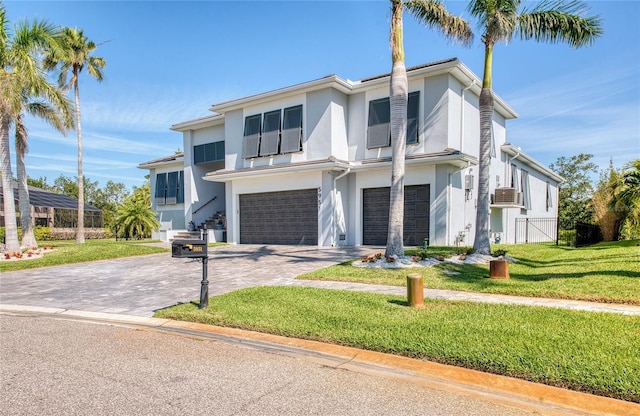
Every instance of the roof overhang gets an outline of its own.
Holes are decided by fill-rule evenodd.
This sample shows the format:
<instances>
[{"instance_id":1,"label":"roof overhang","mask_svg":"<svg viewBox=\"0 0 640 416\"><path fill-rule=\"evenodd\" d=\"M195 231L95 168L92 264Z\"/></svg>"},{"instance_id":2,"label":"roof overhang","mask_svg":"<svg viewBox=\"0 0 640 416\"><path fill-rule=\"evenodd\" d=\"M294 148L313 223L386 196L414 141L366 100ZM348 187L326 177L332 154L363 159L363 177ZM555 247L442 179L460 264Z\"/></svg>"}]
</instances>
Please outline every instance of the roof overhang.
<instances>
[{"instance_id":1,"label":"roof overhang","mask_svg":"<svg viewBox=\"0 0 640 416\"><path fill-rule=\"evenodd\" d=\"M354 162L348 162L331 157L326 159L294 163L263 166L231 170L220 170L208 173L202 179L215 182L226 182L241 179L245 179L275 175L288 174L306 171L344 171L348 169L352 171L391 168L391 157L380 158ZM470 166L477 165L477 159L473 156L455 151L445 151L437 153L407 155L404 162L408 165L416 165L421 164L426 165L447 164L460 169Z\"/></svg>"},{"instance_id":2,"label":"roof overhang","mask_svg":"<svg viewBox=\"0 0 640 416\"><path fill-rule=\"evenodd\" d=\"M224 115L220 114L215 114L202 117L175 124L170 127L171 130L176 131L182 132L191 130L215 126L224 124Z\"/></svg>"},{"instance_id":3,"label":"roof overhang","mask_svg":"<svg viewBox=\"0 0 640 416\"><path fill-rule=\"evenodd\" d=\"M539 172L552 179L558 183L563 183L565 179L533 158L520 149L520 148L509 143L506 143L501 146L501 151L511 157L512 159L520 161L534 169Z\"/></svg>"},{"instance_id":4,"label":"roof overhang","mask_svg":"<svg viewBox=\"0 0 640 416\"><path fill-rule=\"evenodd\" d=\"M255 177L262 177L272 175L289 174L294 172L309 171L345 170L350 167L348 162L339 160L333 157L325 159L285 164L271 165L262 166L239 169L229 170L225 169L207 173L203 178L204 180L218 182L226 182L238 179L243 179Z\"/></svg>"},{"instance_id":5,"label":"roof overhang","mask_svg":"<svg viewBox=\"0 0 640 416\"><path fill-rule=\"evenodd\" d=\"M435 62L414 67L407 68L407 75L408 79L419 78L426 76L434 76L447 73L451 74L454 78L461 82L465 87L469 86L471 91L479 96L482 89L482 80L457 58L452 58ZM353 91L369 88L373 86L384 85L390 82L390 74L385 74L358 81L353 83ZM507 119L513 119L518 117L517 112L504 101L501 97L494 93L494 107L497 112Z\"/></svg>"},{"instance_id":6,"label":"roof overhang","mask_svg":"<svg viewBox=\"0 0 640 416\"><path fill-rule=\"evenodd\" d=\"M275 99L283 99L295 95L319 90L328 88L332 88L347 94L351 91L353 84L351 81L343 79L336 75L330 75L322 78L267 92L224 102L213 105L209 110L219 113L223 113L243 108L248 104L253 105L269 101Z\"/></svg>"},{"instance_id":7,"label":"roof overhang","mask_svg":"<svg viewBox=\"0 0 640 416\"><path fill-rule=\"evenodd\" d=\"M184 153L169 156L157 159L142 163L137 166L140 169L150 169L178 164L183 165L184 163Z\"/></svg>"},{"instance_id":8,"label":"roof overhang","mask_svg":"<svg viewBox=\"0 0 640 416\"><path fill-rule=\"evenodd\" d=\"M254 105L273 100L285 98L295 95L319 90L327 88L333 88L345 94L351 94L390 83L390 73L385 74L357 81L344 80L337 75L333 75L283 88L216 104L209 108L219 117L226 112L241 109L249 105ZM482 80L457 58L448 59L414 67L407 68L408 79L449 73L464 85L469 86L472 91L479 96L481 91ZM518 114L501 97L494 93L494 109L507 119L517 118ZM172 126L173 130L181 131L192 124L201 127L198 123L205 118L177 124Z\"/></svg>"},{"instance_id":9,"label":"roof overhang","mask_svg":"<svg viewBox=\"0 0 640 416\"><path fill-rule=\"evenodd\" d=\"M452 166L456 168L461 169L479 164L476 157L455 150L449 151L448 149L442 152L407 155L405 158L405 165L436 165L443 164ZM359 170L390 167L392 162L392 157L386 157L384 158L364 160L352 168Z\"/></svg>"}]
</instances>

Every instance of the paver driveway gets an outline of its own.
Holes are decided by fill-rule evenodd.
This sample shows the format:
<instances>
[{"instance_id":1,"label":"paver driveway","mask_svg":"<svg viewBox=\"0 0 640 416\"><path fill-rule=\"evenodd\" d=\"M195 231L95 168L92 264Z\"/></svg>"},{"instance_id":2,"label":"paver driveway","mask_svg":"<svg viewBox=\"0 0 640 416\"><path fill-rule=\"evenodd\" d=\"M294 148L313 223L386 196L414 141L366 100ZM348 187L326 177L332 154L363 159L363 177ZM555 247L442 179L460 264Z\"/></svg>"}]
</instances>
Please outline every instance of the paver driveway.
<instances>
[{"instance_id":1,"label":"paver driveway","mask_svg":"<svg viewBox=\"0 0 640 416\"><path fill-rule=\"evenodd\" d=\"M3 273L0 277L0 303L30 306L40 306L144 316L152 316L154 311L175 304L199 299L202 264L196 260L171 258L170 253L159 254ZM301 284L294 280L297 275L363 255L375 251L370 247L326 248L293 246L232 245L210 249L208 266L209 292L211 296L247 287L271 285L294 285Z\"/></svg>"}]
</instances>

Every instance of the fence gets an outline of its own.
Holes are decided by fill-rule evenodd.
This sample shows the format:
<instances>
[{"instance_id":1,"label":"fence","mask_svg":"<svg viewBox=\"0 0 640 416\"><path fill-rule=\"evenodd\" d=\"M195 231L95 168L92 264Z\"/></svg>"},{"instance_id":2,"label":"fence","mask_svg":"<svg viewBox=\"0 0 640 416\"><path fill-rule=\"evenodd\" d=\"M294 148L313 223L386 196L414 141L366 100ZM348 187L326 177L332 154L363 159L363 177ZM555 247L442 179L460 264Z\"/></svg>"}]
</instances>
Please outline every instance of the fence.
<instances>
[{"instance_id":1,"label":"fence","mask_svg":"<svg viewBox=\"0 0 640 416\"><path fill-rule=\"evenodd\" d=\"M558 231L557 222L557 218L516 218L515 244L526 243L536 243L557 242Z\"/></svg>"},{"instance_id":2,"label":"fence","mask_svg":"<svg viewBox=\"0 0 640 416\"><path fill-rule=\"evenodd\" d=\"M545 243L554 242L558 245L562 245L578 247L595 244L602 241L603 237L599 226L581 222L575 222L566 228L559 228L557 218L516 218L516 229L515 244L530 243Z\"/></svg>"}]
</instances>

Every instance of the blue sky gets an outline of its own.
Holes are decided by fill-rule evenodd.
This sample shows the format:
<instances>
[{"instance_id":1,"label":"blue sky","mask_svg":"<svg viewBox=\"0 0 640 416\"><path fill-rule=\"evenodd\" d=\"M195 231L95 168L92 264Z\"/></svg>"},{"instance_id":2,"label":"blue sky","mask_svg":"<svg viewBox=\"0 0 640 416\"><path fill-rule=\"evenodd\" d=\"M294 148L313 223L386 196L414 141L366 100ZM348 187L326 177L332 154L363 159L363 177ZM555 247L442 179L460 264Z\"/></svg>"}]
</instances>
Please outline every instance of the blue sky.
<instances>
[{"instance_id":1,"label":"blue sky","mask_svg":"<svg viewBox=\"0 0 640 416\"><path fill-rule=\"evenodd\" d=\"M125 1L4 1L10 21L45 19L57 25L77 27L99 45L96 55L106 58L105 79L101 84L84 73L80 82L85 176L103 185L109 180L125 183L129 187L142 185L146 171L135 168L139 163L171 154L182 146L182 134L168 130L172 124L207 115L212 104L335 74L354 80L388 72L391 66L388 42L389 1ZM588 1L591 12L602 15L605 34L590 47L574 49L567 46L515 41L497 46L494 53L494 90L519 113L520 118L507 122L507 139L547 166L561 156L590 153L603 169L612 161L617 168L640 155L640 0L618 1ZM71 178L77 174L76 132L71 132L65 137L36 120L28 119L30 150L26 160L29 177L46 177L50 185L61 173ZM475 73L482 77L483 49L478 37L469 49L447 42L442 36L417 24L413 17L405 13L405 43L407 67L456 56ZM454 12L467 17L465 0L444 2Z\"/></svg>"}]
</instances>

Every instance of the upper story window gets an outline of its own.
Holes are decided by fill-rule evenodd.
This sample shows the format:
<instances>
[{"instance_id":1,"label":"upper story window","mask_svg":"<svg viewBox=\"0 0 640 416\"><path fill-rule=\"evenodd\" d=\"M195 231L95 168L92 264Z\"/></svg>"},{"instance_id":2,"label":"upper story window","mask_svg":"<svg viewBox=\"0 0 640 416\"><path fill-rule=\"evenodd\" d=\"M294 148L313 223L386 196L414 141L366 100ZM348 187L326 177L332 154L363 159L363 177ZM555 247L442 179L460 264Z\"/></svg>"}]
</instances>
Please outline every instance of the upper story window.
<instances>
[{"instance_id":1,"label":"upper story window","mask_svg":"<svg viewBox=\"0 0 640 416\"><path fill-rule=\"evenodd\" d=\"M159 205L183 203L184 201L184 175L183 171L174 171L176 172L160 173L156 174L155 198L155 202Z\"/></svg>"},{"instance_id":2,"label":"upper story window","mask_svg":"<svg viewBox=\"0 0 640 416\"><path fill-rule=\"evenodd\" d=\"M369 112L367 138L367 149L386 147L391 146L390 122L390 99L388 97L380 99L369 101ZM418 143L419 127L419 103L420 91L409 93L407 107L407 124L406 143L411 144Z\"/></svg>"},{"instance_id":3,"label":"upper story window","mask_svg":"<svg viewBox=\"0 0 640 416\"><path fill-rule=\"evenodd\" d=\"M302 105L286 108L283 110L276 110L260 114L249 116L245 118L243 148L243 154L244 158L252 158L260 156L266 156L296 152L302 150Z\"/></svg>"},{"instance_id":4,"label":"upper story window","mask_svg":"<svg viewBox=\"0 0 640 416\"><path fill-rule=\"evenodd\" d=\"M225 157L225 141L220 141L199 145L193 146L193 152L194 164L208 163L213 162L223 161Z\"/></svg>"},{"instance_id":5,"label":"upper story window","mask_svg":"<svg viewBox=\"0 0 640 416\"><path fill-rule=\"evenodd\" d=\"M264 156L277 154L279 149L281 122L281 111L279 110L264 113L263 120L263 129L260 147L260 155Z\"/></svg>"}]
</instances>

